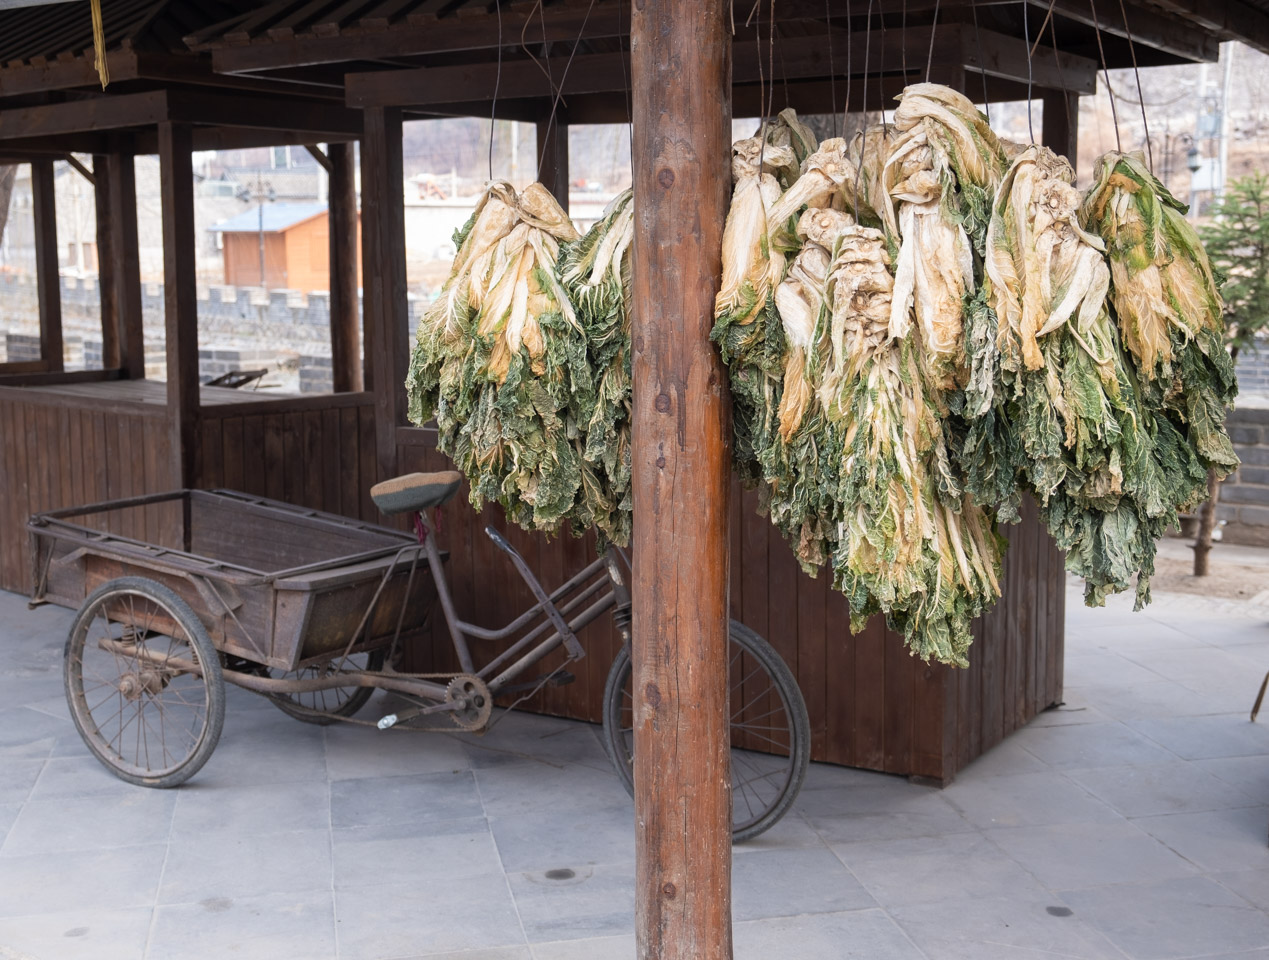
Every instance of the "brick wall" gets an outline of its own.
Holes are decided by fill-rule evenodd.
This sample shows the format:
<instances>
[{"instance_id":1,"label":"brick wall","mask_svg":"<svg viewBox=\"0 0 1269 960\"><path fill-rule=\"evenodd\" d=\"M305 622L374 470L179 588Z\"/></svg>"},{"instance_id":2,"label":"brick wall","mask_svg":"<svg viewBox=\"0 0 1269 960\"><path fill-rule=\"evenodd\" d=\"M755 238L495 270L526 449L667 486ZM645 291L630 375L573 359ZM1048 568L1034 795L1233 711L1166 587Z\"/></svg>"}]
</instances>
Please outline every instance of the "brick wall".
<instances>
[{"instance_id":1,"label":"brick wall","mask_svg":"<svg viewBox=\"0 0 1269 960\"><path fill-rule=\"evenodd\" d=\"M1230 412L1227 421L1229 432L1242 463L1241 467L1222 484L1218 518L1224 521L1223 539L1230 542L1269 545L1269 408L1243 407ZM1240 387L1243 368L1240 363Z\"/></svg>"}]
</instances>

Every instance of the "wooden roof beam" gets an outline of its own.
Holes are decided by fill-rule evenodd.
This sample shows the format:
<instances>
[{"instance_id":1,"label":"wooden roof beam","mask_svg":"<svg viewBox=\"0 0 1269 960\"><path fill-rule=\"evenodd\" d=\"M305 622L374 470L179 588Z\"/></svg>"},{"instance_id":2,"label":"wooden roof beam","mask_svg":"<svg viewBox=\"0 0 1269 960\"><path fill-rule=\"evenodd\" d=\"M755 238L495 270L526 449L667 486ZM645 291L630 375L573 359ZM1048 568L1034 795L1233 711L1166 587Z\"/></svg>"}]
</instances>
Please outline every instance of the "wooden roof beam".
<instances>
[{"instance_id":1,"label":"wooden roof beam","mask_svg":"<svg viewBox=\"0 0 1269 960\"><path fill-rule=\"evenodd\" d=\"M361 136L362 118L360 112L322 102L262 96L243 97L202 91L185 90L168 92L170 119L200 125L301 131L308 134L307 142L324 138L327 133L334 139Z\"/></svg>"},{"instance_id":2,"label":"wooden roof beam","mask_svg":"<svg viewBox=\"0 0 1269 960\"><path fill-rule=\"evenodd\" d=\"M169 96L164 90L142 93L100 97L70 102L0 110L0 141L15 139L34 141L63 134L93 132L142 126L152 126L169 118Z\"/></svg>"},{"instance_id":3,"label":"wooden roof beam","mask_svg":"<svg viewBox=\"0 0 1269 960\"><path fill-rule=\"evenodd\" d=\"M1269 14L1237 0L1160 0L1152 0L1156 5L1164 10L1178 15L1206 29L1220 34L1222 39L1241 39L1264 52L1269 52Z\"/></svg>"},{"instance_id":4,"label":"wooden roof beam","mask_svg":"<svg viewBox=\"0 0 1269 960\"><path fill-rule=\"evenodd\" d=\"M1219 43L1217 39L1183 20L1127 3L1131 33L1136 44L1164 51L1194 62L1215 62L1219 55ZM1101 0L1096 19L1088 0L1027 0L1032 6L1047 13L1051 2L1054 14L1124 39L1129 32L1118 9L1118 5Z\"/></svg>"}]
</instances>

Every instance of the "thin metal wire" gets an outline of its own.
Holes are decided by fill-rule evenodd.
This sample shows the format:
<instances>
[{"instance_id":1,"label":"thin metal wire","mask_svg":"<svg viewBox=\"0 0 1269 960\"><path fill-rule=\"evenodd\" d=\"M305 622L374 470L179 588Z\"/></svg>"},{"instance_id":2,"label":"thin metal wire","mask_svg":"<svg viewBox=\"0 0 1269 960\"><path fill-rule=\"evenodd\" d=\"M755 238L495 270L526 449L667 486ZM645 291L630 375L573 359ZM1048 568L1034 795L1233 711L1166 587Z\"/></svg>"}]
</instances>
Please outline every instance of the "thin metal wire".
<instances>
[{"instance_id":1,"label":"thin metal wire","mask_svg":"<svg viewBox=\"0 0 1269 960\"><path fill-rule=\"evenodd\" d=\"M1089 0L1091 9L1102 67L1111 107L1112 119L1115 128L1116 146L1117 152L1122 153L1122 145L1117 117L1114 92L1111 86L1104 49L1100 27L1095 4L1095 0Z\"/></svg>"},{"instance_id":2,"label":"thin metal wire","mask_svg":"<svg viewBox=\"0 0 1269 960\"><path fill-rule=\"evenodd\" d=\"M768 66L771 79L766 106L766 116L770 117L773 111L775 79L774 61L775 15L775 0L770 0L770 18L768 26Z\"/></svg>"},{"instance_id":3,"label":"thin metal wire","mask_svg":"<svg viewBox=\"0 0 1269 960\"><path fill-rule=\"evenodd\" d=\"M1154 170L1152 149L1144 98L1135 50L1135 46L1129 24L1125 5L1123 0L1119 0L1120 7L1131 57L1141 109L1149 167L1151 174ZM1115 95L1111 90L1112 101Z\"/></svg>"},{"instance_id":4,"label":"thin metal wire","mask_svg":"<svg viewBox=\"0 0 1269 960\"><path fill-rule=\"evenodd\" d=\"M885 65L886 37L886 30L884 18L884 11L879 11L879 19L881 26L881 38L878 75L879 83L882 87L880 92L883 100L882 107L881 118L883 130L887 130L887 123L884 106L884 89ZM871 32L871 20L868 25Z\"/></svg>"},{"instance_id":5,"label":"thin metal wire","mask_svg":"<svg viewBox=\"0 0 1269 960\"><path fill-rule=\"evenodd\" d=\"M1065 82L1063 69L1058 49L1055 20L1049 19L1054 58L1060 85L1063 93L1063 103L1067 124L1068 134L1075 129L1074 125L1078 120L1072 116L1071 107L1071 98ZM1068 157L1074 168L1078 157Z\"/></svg>"},{"instance_id":6,"label":"thin metal wire","mask_svg":"<svg viewBox=\"0 0 1269 960\"><path fill-rule=\"evenodd\" d=\"M558 92L553 77L551 69L550 49L548 40L543 0L537 0L537 10L541 24L543 52L545 62L544 71L548 80L548 86L552 96ZM536 178L540 183L542 176L542 158L540 156L536 173ZM527 31L532 15L526 19L524 30ZM548 121L547 135L549 139L551 121ZM523 39L524 32L522 30L522 46L524 46Z\"/></svg>"},{"instance_id":7,"label":"thin metal wire","mask_svg":"<svg viewBox=\"0 0 1269 960\"><path fill-rule=\"evenodd\" d=\"M495 84L491 105L491 122L488 152L488 160L489 180L493 181L493 163L494 139L496 124L496 109L501 77L503 32L502 28L501 5L501 0L496 0L495 5L497 13L498 37L498 48Z\"/></svg>"},{"instance_id":8,"label":"thin metal wire","mask_svg":"<svg viewBox=\"0 0 1269 960\"><path fill-rule=\"evenodd\" d=\"M939 0L935 0L935 4L932 23L931 24L931 32L925 77L925 82L929 83L932 67L933 54L937 29L939 10Z\"/></svg>"},{"instance_id":9,"label":"thin metal wire","mask_svg":"<svg viewBox=\"0 0 1269 960\"><path fill-rule=\"evenodd\" d=\"M834 62L833 37L833 28L831 20L831 0L825 0L825 24L827 36L827 44L829 61L831 106L833 119L833 132L835 137L839 135L839 123L837 113L836 85L837 81Z\"/></svg>"},{"instance_id":10,"label":"thin metal wire","mask_svg":"<svg viewBox=\"0 0 1269 960\"><path fill-rule=\"evenodd\" d=\"M1035 42L1030 46L1029 55L1033 57L1040 44L1044 31L1048 27L1051 22L1056 0L1050 0L1049 6L1046 12L1045 18L1037 32Z\"/></svg>"},{"instance_id":11,"label":"thin metal wire","mask_svg":"<svg viewBox=\"0 0 1269 960\"><path fill-rule=\"evenodd\" d=\"M901 63L904 80L906 86L908 69L906 55L907 43L906 24L907 4L907 0L903 0L901 7L901 35L903 39L900 45L901 49Z\"/></svg>"},{"instance_id":12,"label":"thin metal wire","mask_svg":"<svg viewBox=\"0 0 1269 960\"><path fill-rule=\"evenodd\" d=\"M853 73L852 63L853 51L853 40L852 25L849 0L846 2L846 40L847 44L846 93L842 116L842 131L844 135L848 129L847 118L850 110Z\"/></svg>"},{"instance_id":13,"label":"thin metal wire","mask_svg":"<svg viewBox=\"0 0 1269 960\"><path fill-rule=\"evenodd\" d=\"M591 0L586 12L571 50L553 100L552 107L547 126L548 133L556 121L558 107L561 99L567 76L583 37L588 20L595 4L595 0ZM544 141L539 157L538 166L540 170L549 142L549 136Z\"/></svg>"},{"instance_id":14,"label":"thin metal wire","mask_svg":"<svg viewBox=\"0 0 1269 960\"><path fill-rule=\"evenodd\" d=\"M1033 81L1033 72L1032 53L1033 49L1030 44L1029 27L1029 3L1023 3L1024 41L1028 49L1027 66L1027 121L1031 145L1035 145L1035 140L1033 124L1033 99L1032 95Z\"/></svg>"},{"instance_id":15,"label":"thin metal wire","mask_svg":"<svg viewBox=\"0 0 1269 960\"><path fill-rule=\"evenodd\" d=\"M981 37L977 15L977 0L972 0L971 8L980 75L982 84L984 108L989 127L991 122L990 113L990 106L988 98L987 76L984 67L985 67Z\"/></svg>"}]
</instances>

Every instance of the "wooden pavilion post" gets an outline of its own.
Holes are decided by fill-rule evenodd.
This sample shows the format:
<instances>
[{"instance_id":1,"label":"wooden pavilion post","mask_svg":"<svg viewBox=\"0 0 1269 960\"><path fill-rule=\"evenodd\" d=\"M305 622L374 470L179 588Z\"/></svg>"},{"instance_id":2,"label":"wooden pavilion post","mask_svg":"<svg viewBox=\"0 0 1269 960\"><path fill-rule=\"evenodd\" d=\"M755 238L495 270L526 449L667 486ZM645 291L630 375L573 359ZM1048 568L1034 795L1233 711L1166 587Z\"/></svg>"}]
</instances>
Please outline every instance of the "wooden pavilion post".
<instances>
[{"instance_id":1,"label":"wooden pavilion post","mask_svg":"<svg viewBox=\"0 0 1269 960\"><path fill-rule=\"evenodd\" d=\"M109 169L111 163L109 155L95 154L92 159L92 165L95 206L98 282L102 339L102 367L107 370L120 368L120 354L119 336L121 327L114 262Z\"/></svg>"},{"instance_id":2,"label":"wooden pavilion post","mask_svg":"<svg viewBox=\"0 0 1269 960\"><path fill-rule=\"evenodd\" d=\"M1041 96L1043 105L1042 128L1042 142L1056 153L1067 158L1071 162L1072 169L1076 169L1078 157L1078 129L1079 95L1059 90L1044 90Z\"/></svg>"},{"instance_id":3,"label":"wooden pavilion post","mask_svg":"<svg viewBox=\"0 0 1269 960\"><path fill-rule=\"evenodd\" d=\"M118 324L119 366L128 379L141 379L145 377L142 292L141 288L134 157L129 150L113 153L106 168L109 184L109 202L110 264L100 266L103 276L107 269L112 273Z\"/></svg>"},{"instance_id":4,"label":"wooden pavilion post","mask_svg":"<svg viewBox=\"0 0 1269 960\"><path fill-rule=\"evenodd\" d=\"M40 346L41 358L47 371L63 371L63 342L55 194L55 178L52 160L40 159L31 161L34 230L40 331Z\"/></svg>"},{"instance_id":5,"label":"wooden pavilion post","mask_svg":"<svg viewBox=\"0 0 1269 960\"><path fill-rule=\"evenodd\" d=\"M725 374L709 336L721 270L721 239L729 197L731 51L725 0L646 0L634 6L631 28L634 133L633 474L634 511L633 586L637 956L643 960L728 960L732 955L728 663L729 504L731 456L730 403Z\"/></svg>"},{"instance_id":6,"label":"wooden pavilion post","mask_svg":"<svg viewBox=\"0 0 1269 960\"><path fill-rule=\"evenodd\" d=\"M364 134L361 150L363 205L363 288L368 387L375 395L376 447L380 480L396 472L396 430L404 415L405 396L404 381L409 351L404 230L404 194L402 144L402 110L394 107L369 107L364 110Z\"/></svg>"},{"instance_id":7,"label":"wooden pavilion post","mask_svg":"<svg viewBox=\"0 0 1269 960\"><path fill-rule=\"evenodd\" d=\"M552 120L549 114L536 123L537 156L541 158L539 181L552 193L567 214L568 211L569 175L568 123L565 111L561 108Z\"/></svg>"},{"instance_id":8,"label":"wooden pavilion post","mask_svg":"<svg viewBox=\"0 0 1269 960\"><path fill-rule=\"evenodd\" d=\"M329 143L328 152L330 166L329 187L330 330L331 334L333 389L337 392L361 391L363 386L359 341L358 266L358 219L355 174L355 143Z\"/></svg>"},{"instance_id":9,"label":"wooden pavilion post","mask_svg":"<svg viewBox=\"0 0 1269 960\"><path fill-rule=\"evenodd\" d=\"M167 408L171 423L171 445L176 478L182 487L196 487L200 476L201 443L200 430L200 387L198 375L198 331L195 256L194 204L191 130L187 124L164 121L158 126L162 208L162 231L164 258L164 296L167 368Z\"/></svg>"}]
</instances>

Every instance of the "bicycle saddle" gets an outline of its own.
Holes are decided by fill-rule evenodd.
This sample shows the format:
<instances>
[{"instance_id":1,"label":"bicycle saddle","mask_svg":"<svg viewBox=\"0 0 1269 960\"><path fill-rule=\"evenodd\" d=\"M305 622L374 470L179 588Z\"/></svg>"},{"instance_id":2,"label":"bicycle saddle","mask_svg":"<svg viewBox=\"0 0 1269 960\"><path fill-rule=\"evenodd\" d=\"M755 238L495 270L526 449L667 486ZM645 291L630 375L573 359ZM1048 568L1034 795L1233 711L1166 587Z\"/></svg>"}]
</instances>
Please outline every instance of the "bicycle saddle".
<instances>
[{"instance_id":1,"label":"bicycle saddle","mask_svg":"<svg viewBox=\"0 0 1269 960\"><path fill-rule=\"evenodd\" d=\"M373 486L370 491L373 501L384 514L395 514L420 511L429 507L440 506L456 496L464 476L455 470L430 473L412 473L381 482Z\"/></svg>"}]
</instances>

